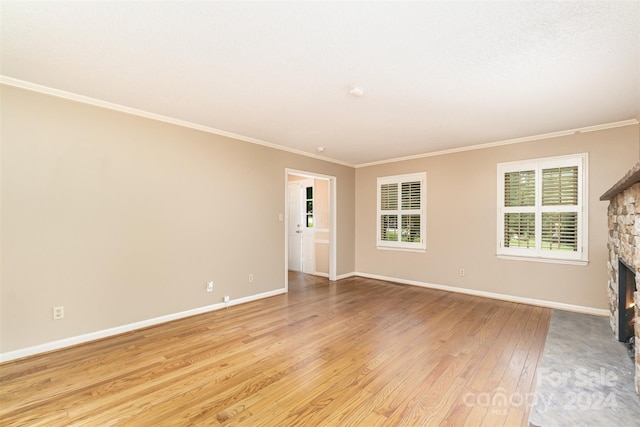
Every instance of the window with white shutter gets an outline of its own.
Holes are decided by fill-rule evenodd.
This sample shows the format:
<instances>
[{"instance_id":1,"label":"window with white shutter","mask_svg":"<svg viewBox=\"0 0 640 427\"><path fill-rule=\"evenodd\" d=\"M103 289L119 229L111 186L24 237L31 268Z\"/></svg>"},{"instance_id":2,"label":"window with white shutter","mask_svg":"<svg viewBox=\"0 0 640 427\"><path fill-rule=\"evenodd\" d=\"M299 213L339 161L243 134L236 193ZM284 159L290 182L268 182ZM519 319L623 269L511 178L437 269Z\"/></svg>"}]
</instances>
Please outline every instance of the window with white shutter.
<instances>
[{"instance_id":1,"label":"window with white shutter","mask_svg":"<svg viewBox=\"0 0 640 427\"><path fill-rule=\"evenodd\" d=\"M587 154L576 155L498 164L498 255L530 258L538 260L559 260L587 262L587 190L586 186Z\"/></svg>"},{"instance_id":2,"label":"window with white shutter","mask_svg":"<svg viewBox=\"0 0 640 427\"><path fill-rule=\"evenodd\" d=\"M381 177L377 181L377 247L382 248L391 248L415 250L422 250L426 249L425 226L426 202L425 198L426 190L426 173Z\"/></svg>"}]
</instances>

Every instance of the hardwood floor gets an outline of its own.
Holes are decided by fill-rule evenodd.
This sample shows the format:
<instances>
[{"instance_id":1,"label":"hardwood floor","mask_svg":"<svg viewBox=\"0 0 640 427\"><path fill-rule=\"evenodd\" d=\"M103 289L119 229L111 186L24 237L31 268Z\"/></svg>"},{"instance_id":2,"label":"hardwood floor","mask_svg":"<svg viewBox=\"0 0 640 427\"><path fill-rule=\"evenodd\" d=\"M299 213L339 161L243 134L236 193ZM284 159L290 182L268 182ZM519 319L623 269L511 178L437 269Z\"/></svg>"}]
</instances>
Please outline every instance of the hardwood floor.
<instances>
[{"instance_id":1,"label":"hardwood floor","mask_svg":"<svg viewBox=\"0 0 640 427\"><path fill-rule=\"evenodd\" d=\"M535 372L545 341L551 310L530 306L354 277L333 283L321 278L291 273L289 293L57 351L0 365L0 422L3 426L132 425L141 426L232 425L255 426L328 426L421 425L526 426Z\"/></svg>"}]
</instances>

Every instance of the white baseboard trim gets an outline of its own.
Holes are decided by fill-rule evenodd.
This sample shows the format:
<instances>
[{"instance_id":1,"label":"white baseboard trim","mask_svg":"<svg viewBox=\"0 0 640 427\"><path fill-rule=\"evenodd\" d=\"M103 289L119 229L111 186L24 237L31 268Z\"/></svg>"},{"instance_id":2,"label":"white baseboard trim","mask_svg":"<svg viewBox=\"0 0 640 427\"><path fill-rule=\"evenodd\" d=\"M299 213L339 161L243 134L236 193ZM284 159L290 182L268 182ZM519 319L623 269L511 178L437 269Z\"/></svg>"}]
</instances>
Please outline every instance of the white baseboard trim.
<instances>
[{"instance_id":1,"label":"white baseboard trim","mask_svg":"<svg viewBox=\"0 0 640 427\"><path fill-rule=\"evenodd\" d=\"M347 273L340 275L336 276L336 281L352 277L357 276L357 273L353 272L349 272L351 273Z\"/></svg>"},{"instance_id":2,"label":"white baseboard trim","mask_svg":"<svg viewBox=\"0 0 640 427\"><path fill-rule=\"evenodd\" d=\"M283 288L259 294L232 300L227 303L219 303L145 320L138 322L68 338L0 354L0 363L51 351L96 340L179 319L257 300L286 293L286 289ZM608 310L537 299L528 298L476 290L429 283L384 276L360 272L353 272L337 276L336 281L356 276L452 292L538 306L555 309L605 317L610 315Z\"/></svg>"},{"instance_id":3,"label":"white baseboard trim","mask_svg":"<svg viewBox=\"0 0 640 427\"><path fill-rule=\"evenodd\" d=\"M30 356L88 342L132 331L191 316L225 308L286 293L286 289L282 288L267 292L237 299L231 300L227 303L219 303L145 320L124 325L51 342L4 353L0 353L0 363Z\"/></svg>"},{"instance_id":4,"label":"white baseboard trim","mask_svg":"<svg viewBox=\"0 0 640 427\"><path fill-rule=\"evenodd\" d=\"M610 315L609 310L550 301L515 296L463 288L449 286L416 281L383 276L359 272L355 272L356 276L399 283L404 284L440 290L488 298L549 308L605 317Z\"/></svg>"}]
</instances>

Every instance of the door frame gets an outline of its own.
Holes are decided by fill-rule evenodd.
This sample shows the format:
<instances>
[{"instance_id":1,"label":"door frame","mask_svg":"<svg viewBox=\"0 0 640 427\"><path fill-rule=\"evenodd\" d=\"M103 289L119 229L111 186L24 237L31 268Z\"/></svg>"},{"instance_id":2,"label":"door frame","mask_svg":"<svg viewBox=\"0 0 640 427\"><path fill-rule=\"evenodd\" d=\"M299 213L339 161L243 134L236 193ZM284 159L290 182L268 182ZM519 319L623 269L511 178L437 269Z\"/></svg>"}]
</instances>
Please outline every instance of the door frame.
<instances>
[{"instance_id":1,"label":"door frame","mask_svg":"<svg viewBox=\"0 0 640 427\"><path fill-rule=\"evenodd\" d=\"M336 246L337 210L336 205L337 197L336 193L337 187L337 179L335 176L325 175L307 171L285 168L284 191L285 196L284 217L285 221L284 232L284 240L285 244L284 253L284 264L285 290L288 291L288 276L289 236L289 203L288 184L290 175L301 176L307 178L329 180L329 204L328 208L329 212L329 281L335 281L337 276L337 244Z\"/></svg>"}]
</instances>

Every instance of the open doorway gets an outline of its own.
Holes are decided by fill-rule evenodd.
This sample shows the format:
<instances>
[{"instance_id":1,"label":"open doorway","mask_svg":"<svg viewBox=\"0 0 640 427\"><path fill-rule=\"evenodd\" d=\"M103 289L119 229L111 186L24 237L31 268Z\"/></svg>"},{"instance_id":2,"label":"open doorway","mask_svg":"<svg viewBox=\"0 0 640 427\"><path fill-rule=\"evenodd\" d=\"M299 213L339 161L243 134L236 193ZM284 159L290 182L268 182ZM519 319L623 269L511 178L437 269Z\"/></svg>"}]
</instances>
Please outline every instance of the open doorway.
<instances>
[{"instance_id":1,"label":"open doorway","mask_svg":"<svg viewBox=\"0 0 640 427\"><path fill-rule=\"evenodd\" d=\"M293 271L327 277L331 280L336 280L336 251L335 234L336 214L335 203L336 181L335 177L328 176L307 172L287 169L285 199L286 208L285 241L285 286L288 290L288 272Z\"/></svg>"}]
</instances>

